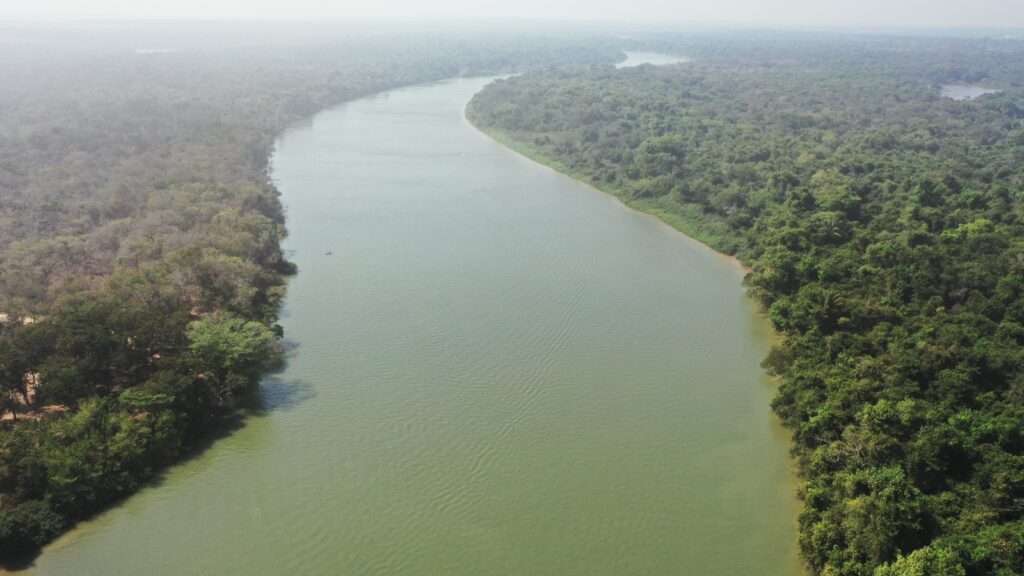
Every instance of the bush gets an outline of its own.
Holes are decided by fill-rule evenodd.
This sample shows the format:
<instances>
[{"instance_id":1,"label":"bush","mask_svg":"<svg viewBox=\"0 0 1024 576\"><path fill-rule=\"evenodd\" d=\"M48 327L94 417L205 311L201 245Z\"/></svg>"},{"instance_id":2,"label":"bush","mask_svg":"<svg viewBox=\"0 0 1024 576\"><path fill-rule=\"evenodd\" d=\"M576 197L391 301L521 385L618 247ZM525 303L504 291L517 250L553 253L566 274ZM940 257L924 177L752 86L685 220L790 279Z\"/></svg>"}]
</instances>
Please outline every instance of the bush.
<instances>
[{"instance_id":1,"label":"bush","mask_svg":"<svg viewBox=\"0 0 1024 576\"><path fill-rule=\"evenodd\" d=\"M64 519L52 510L47 502L40 500L31 500L18 505L11 509L0 511L0 550L4 551L4 557L30 554L60 534L64 527Z\"/></svg>"}]
</instances>

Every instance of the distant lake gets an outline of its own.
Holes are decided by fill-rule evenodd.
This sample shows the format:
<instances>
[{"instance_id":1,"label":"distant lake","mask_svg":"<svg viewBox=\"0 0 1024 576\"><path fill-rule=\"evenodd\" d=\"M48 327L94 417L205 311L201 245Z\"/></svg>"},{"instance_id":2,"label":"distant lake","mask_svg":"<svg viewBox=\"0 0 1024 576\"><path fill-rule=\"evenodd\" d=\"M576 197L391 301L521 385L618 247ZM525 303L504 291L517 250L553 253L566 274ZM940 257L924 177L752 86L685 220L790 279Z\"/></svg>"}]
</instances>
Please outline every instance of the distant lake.
<instances>
[{"instance_id":1,"label":"distant lake","mask_svg":"<svg viewBox=\"0 0 1024 576\"><path fill-rule=\"evenodd\" d=\"M634 52L626 51L627 60L616 64L617 68L633 67L648 64L657 66L684 63L689 62L690 58L655 52Z\"/></svg>"},{"instance_id":2,"label":"distant lake","mask_svg":"<svg viewBox=\"0 0 1024 576\"><path fill-rule=\"evenodd\" d=\"M946 84L941 87L941 96L955 100L960 101L972 100L985 95L998 93L1002 91L977 85L959 84Z\"/></svg>"}]
</instances>

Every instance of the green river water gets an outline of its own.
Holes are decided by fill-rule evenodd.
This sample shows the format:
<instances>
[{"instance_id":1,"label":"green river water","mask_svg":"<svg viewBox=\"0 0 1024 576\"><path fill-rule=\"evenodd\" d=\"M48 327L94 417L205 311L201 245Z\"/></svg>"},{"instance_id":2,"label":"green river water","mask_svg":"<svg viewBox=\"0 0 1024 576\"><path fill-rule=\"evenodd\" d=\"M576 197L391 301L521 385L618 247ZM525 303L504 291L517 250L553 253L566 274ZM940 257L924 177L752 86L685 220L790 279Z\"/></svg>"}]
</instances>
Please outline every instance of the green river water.
<instances>
[{"instance_id":1,"label":"green river water","mask_svg":"<svg viewBox=\"0 0 1024 576\"><path fill-rule=\"evenodd\" d=\"M488 80L464 79L394 91L331 109L280 137L272 172L283 194L291 234L286 247L301 271L291 282L281 322L293 347L287 369L263 383L264 412L121 505L83 525L46 549L29 572L40 575L289 575L293 574L524 575L796 575L795 506L785 437L768 408L773 389L758 367L772 334L741 287L741 272L734 264L658 221L497 145L466 122L463 106Z\"/></svg>"}]
</instances>

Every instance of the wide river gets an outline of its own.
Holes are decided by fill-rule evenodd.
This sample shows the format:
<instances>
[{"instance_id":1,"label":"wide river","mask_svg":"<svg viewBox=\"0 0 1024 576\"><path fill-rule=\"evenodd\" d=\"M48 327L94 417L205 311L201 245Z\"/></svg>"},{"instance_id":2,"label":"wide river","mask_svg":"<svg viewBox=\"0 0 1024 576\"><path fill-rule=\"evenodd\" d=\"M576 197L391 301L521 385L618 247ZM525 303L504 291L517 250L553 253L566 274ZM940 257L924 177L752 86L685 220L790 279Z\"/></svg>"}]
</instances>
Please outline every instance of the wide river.
<instances>
[{"instance_id":1,"label":"wide river","mask_svg":"<svg viewBox=\"0 0 1024 576\"><path fill-rule=\"evenodd\" d=\"M795 506L785 437L768 408L773 389L759 368L772 334L741 287L741 272L733 263L652 218L625 208L616 200L518 156L475 130L463 117L464 105L488 80L464 79L399 90L328 110L281 136L272 167L283 196L292 233L286 245L301 271L291 282L282 321L293 350L286 371L263 384L265 411L197 457L169 471L165 479L50 545L31 571L41 575L545 575L799 575L795 546Z\"/></svg>"}]
</instances>

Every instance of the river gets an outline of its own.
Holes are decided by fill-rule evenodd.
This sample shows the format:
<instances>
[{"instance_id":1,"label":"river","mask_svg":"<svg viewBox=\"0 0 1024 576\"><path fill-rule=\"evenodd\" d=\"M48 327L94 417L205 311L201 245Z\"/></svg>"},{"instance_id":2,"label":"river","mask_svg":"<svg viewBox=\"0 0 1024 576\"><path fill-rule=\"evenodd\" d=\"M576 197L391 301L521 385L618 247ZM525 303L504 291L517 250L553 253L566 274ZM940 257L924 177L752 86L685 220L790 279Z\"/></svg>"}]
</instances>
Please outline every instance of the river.
<instances>
[{"instance_id":1,"label":"river","mask_svg":"<svg viewBox=\"0 0 1024 576\"><path fill-rule=\"evenodd\" d=\"M287 369L262 385L266 409L197 457L171 469L164 479L49 546L31 571L41 575L244 575L320 574L573 575L678 574L712 576L800 574L795 547L796 512L785 437L768 408L773 389L758 367L772 335L739 283L742 273L733 263L654 219L501 147L467 124L463 106L488 80L463 79L395 91L339 106L282 135L273 162L273 175L284 196L291 234L286 246L301 271L291 282L282 320L292 350Z\"/></svg>"}]
</instances>

